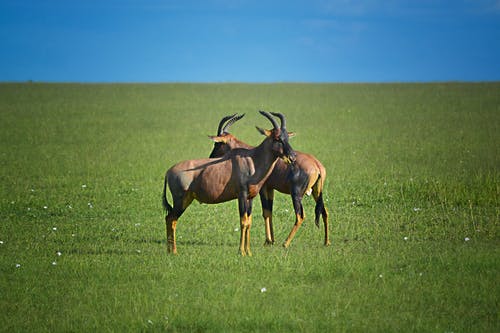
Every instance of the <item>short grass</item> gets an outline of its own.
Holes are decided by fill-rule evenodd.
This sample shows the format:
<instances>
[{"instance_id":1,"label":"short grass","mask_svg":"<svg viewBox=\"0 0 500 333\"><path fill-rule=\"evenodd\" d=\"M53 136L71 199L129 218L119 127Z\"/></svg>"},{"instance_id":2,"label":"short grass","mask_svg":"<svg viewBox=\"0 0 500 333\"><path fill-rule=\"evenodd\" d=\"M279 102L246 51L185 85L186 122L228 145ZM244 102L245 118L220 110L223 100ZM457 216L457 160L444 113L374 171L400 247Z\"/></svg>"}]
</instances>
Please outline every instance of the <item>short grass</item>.
<instances>
[{"instance_id":1,"label":"short grass","mask_svg":"<svg viewBox=\"0 0 500 333\"><path fill-rule=\"evenodd\" d=\"M171 84L148 85L0 84L0 332L120 332L124 331L231 332L499 332L500 266L500 83L435 83L429 84ZM292 142L295 149L315 154L328 169L325 197L330 214L332 247L322 246L323 232L312 224L313 199L304 198L307 219L288 250L280 246L264 247L264 231L259 200L255 200L251 258L238 256L239 224L236 201L218 205L192 205L178 222L178 256L167 256L161 194L164 171L177 161L208 156L212 146L206 135L213 134L221 116L238 112L248 114L232 128L232 133L252 145L262 140L253 125L268 126L268 121L256 113L258 109L285 113L289 130L298 133ZM290 198L276 193L274 218L276 239L282 243L294 221Z\"/></svg>"}]
</instances>

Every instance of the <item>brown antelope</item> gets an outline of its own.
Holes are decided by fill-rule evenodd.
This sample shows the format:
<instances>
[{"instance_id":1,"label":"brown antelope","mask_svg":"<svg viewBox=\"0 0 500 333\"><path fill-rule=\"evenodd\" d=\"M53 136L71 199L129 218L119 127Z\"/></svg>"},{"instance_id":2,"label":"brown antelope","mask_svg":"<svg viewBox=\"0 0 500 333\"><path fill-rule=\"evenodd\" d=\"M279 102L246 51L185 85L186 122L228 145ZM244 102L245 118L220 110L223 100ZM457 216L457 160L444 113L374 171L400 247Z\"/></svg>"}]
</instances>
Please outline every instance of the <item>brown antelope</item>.
<instances>
[{"instance_id":1,"label":"brown antelope","mask_svg":"<svg viewBox=\"0 0 500 333\"><path fill-rule=\"evenodd\" d=\"M260 145L254 148L236 148L227 153L223 157L184 161L173 166L166 172L163 191L163 205L167 212L166 220L167 248L168 252L177 253L175 233L178 220L185 210L195 199L202 203L213 204L238 199L241 232L240 245L240 254L245 255L251 255L250 246L250 231L252 220L251 214L253 198L258 194L262 186L270 174L279 157L289 163L295 163L295 153L288 141L288 133L285 126L285 118L280 114L272 114L280 117L283 126L279 127L275 119L268 112L258 111L272 123L273 129L269 131L257 128L266 137ZM215 136L211 139L217 143L224 143L227 137ZM173 207L168 203L166 190L169 186L173 202Z\"/></svg>"},{"instance_id":2,"label":"brown antelope","mask_svg":"<svg viewBox=\"0 0 500 333\"><path fill-rule=\"evenodd\" d=\"M316 202L315 209L315 223L319 228L319 215L321 215L323 220L325 232L324 243L326 246L330 245L328 229L328 214L324 205L322 192L326 175L326 171L323 165L312 155L295 151L296 155L296 162L292 165L285 164L282 160L278 160L271 174L267 179L260 191L260 196L263 214L266 230L266 244L274 244L274 235L272 223L272 210L273 206L274 190L278 191L285 194L291 194L294 209L296 216L296 221L291 231L283 245L288 248L297 231L305 218L302 203L303 194L312 194ZM224 117L219 124L217 135L226 139L220 142L216 142L210 156L211 158L223 156L233 149L244 148L249 149L253 147L239 140L228 132L229 127L235 122L245 115L238 116L234 115ZM289 132L289 136L292 137L294 133ZM286 119L282 119L283 125Z\"/></svg>"}]
</instances>

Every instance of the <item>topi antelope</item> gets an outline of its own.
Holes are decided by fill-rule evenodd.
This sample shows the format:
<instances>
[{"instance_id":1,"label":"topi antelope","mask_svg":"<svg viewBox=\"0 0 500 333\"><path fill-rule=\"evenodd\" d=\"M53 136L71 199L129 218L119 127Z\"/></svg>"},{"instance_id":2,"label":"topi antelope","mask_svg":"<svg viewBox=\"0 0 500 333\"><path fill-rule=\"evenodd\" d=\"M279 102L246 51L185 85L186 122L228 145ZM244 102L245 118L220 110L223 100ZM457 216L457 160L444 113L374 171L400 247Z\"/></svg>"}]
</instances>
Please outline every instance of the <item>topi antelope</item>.
<instances>
[{"instance_id":1,"label":"topi antelope","mask_svg":"<svg viewBox=\"0 0 500 333\"><path fill-rule=\"evenodd\" d=\"M257 195L279 158L293 164L295 160L295 153L289 143L284 116L280 114L274 114L282 120L281 128L268 112L258 111L271 122L273 126L273 130L265 130L257 128L266 137L260 145L254 148L243 148L233 149L222 157L184 161L173 166L166 172L163 191L163 205L167 211L166 222L167 246L168 252L177 253L175 234L177 222L185 210L195 199L202 203L213 204L238 199L241 232L240 245L240 255L251 255L250 246L250 231L252 220L251 214L253 198ZM215 136L211 139L217 143L225 143L226 137L222 136ZM173 207L168 203L166 190L169 186L173 201Z\"/></svg>"},{"instance_id":2,"label":"topi antelope","mask_svg":"<svg viewBox=\"0 0 500 333\"><path fill-rule=\"evenodd\" d=\"M288 247L304 219L304 213L302 203L303 194L312 194L316 202L315 209L315 223L319 228L319 215L322 216L325 231L324 244L330 245L328 229L328 214L324 205L322 193L326 175L326 171L323 165L312 155L295 151L296 155L296 161L293 165L285 164L282 160L278 160L271 174L267 179L260 191L260 196L263 214L266 230L266 244L274 244L274 236L272 222L272 210L273 206L274 190L287 194L291 194L296 217L296 221L283 246ZM210 155L211 158L224 156L227 153L234 149L242 148L251 149L251 146L239 140L228 132L229 127L235 122L245 115L238 116L234 115L224 117L219 124L217 135L226 139L222 142L215 143L214 147ZM294 133L289 132L289 136L292 137ZM282 118L282 124L286 121Z\"/></svg>"}]
</instances>

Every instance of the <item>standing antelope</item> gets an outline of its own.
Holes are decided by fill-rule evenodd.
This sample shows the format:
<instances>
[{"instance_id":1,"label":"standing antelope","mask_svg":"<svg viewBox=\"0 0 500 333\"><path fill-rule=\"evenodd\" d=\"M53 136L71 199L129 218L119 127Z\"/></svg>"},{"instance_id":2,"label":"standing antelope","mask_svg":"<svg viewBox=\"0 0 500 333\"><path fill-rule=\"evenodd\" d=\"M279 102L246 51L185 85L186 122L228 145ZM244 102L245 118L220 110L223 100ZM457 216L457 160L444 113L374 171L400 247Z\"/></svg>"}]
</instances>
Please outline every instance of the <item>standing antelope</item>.
<instances>
[{"instance_id":1,"label":"standing antelope","mask_svg":"<svg viewBox=\"0 0 500 333\"><path fill-rule=\"evenodd\" d=\"M252 220L251 214L253 198L258 194L262 186L270 174L279 157L290 163L295 163L295 153L289 143L283 115L272 113L281 119L281 128L268 112L258 111L272 123L273 129L269 131L257 128L266 137L260 145L254 148L235 148L223 157L183 161L173 166L166 172L163 191L163 205L167 212L166 220L167 248L168 252L177 253L175 234L177 222L187 207L196 199L201 203L213 204L238 199L241 232L240 245L240 255L251 255L250 246L250 231ZM166 190L168 184L173 200L173 207L168 203ZM227 139L223 136L215 136L211 139L217 143L223 143Z\"/></svg>"},{"instance_id":2,"label":"standing antelope","mask_svg":"<svg viewBox=\"0 0 500 333\"><path fill-rule=\"evenodd\" d=\"M326 246L330 245L328 229L328 214L324 205L322 193L326 174L326 170L319 160L309 154L296 151L296 162L292 165L287 165L282 160L278 160L271 174L267 179L260 191L260 196L263 214L266 230L266 244L274 244L274 235L272 223L272 210L273 206L274 190L277 190L282 193L291 195L296 216L296 221L283 246L288 247L297 231L305 218L302 203L303 194L312 194L316 202L315 209L315 223L319 228L319 215L321 215L323 220L325 232L324 243ZM216 142L210 156L211 158L223 156L233 149L244 148L251 149L251 146L239 140L227 131L232 124L242 118L244 115L238 116L234 115L224 117L220 122L218 127L217 136L226 138L223 142ZM289 136L292 137L294 133L289 132ZM282 124L286 121L283 117Z\"/></svg>"}]
</instances>

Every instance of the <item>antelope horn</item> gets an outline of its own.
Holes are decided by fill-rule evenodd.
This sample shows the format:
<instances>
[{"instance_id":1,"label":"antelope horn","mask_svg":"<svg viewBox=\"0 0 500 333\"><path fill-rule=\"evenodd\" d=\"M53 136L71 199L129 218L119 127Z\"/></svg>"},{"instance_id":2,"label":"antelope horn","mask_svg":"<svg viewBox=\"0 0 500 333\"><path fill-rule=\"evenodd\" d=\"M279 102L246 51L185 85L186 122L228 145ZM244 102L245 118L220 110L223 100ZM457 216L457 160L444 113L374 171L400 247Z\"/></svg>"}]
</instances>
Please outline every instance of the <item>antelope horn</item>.
<instances>
[{"instance_id":1,"label":"antelope horn","mask_svg":"<svg viewBox=\"0 0 500 333\"><path fill-rule=\"evenodd\" d=\"M286 129L286 120L284 115L280 113L271 112L272 115L278 117L280 119L281 123L281 129Z\"/></svg>"},{"instance_id":2,"label":"antelope horn","mask_svg":"<svg viewBox=\"0 0 500 333\"><path fill-rule=\"evenodd\" d=\"M237 115L235 114L232 115L223 117L218 126L217 134L218 136L222 135L224 129L223 126L225 122L231 119Z\"/></svg>"},{"instance_id":3,"label":"antelope horn","mask_svg":"<svg viewBox=\"0 0 500 333\"><path fill-rule=\"evenodd\" d=\"M222 133L226 132L232 124L244 117L245 114L240 115L236 116L236 114L231 117L233 118L230 118L226 125L222 128L222 132L219 134L217 135L222 135Z\"/></svg>"},{"instance_id":4,"label":"antelope horn","mask_svg":"<svg viewBox=\"0 0 500 333\"><path fill-rule=\"evenodd\" d=\"M264 116L270 120L273 125L274 129L279 129L279 127L275 119L267 112L259 110L259 114L260 113Z\"/></svg>"}]
</instances>

